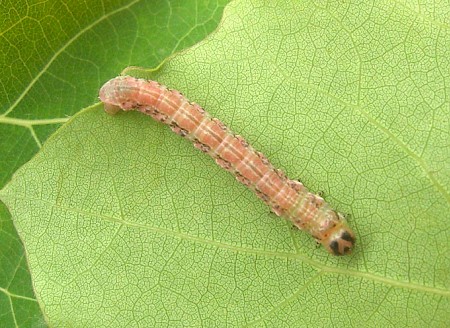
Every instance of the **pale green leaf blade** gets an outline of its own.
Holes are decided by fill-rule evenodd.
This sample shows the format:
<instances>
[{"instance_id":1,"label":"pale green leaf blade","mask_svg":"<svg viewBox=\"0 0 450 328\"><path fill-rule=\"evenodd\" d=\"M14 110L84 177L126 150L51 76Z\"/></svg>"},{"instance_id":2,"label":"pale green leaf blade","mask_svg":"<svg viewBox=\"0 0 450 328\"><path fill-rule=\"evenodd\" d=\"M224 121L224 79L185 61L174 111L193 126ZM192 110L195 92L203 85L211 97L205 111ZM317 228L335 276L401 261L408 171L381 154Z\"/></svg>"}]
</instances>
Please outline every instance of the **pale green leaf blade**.
<instances>
[{"instance_id":1,"label":"pale green leaf blade","mask_svg":"<svg viewBox=\"0 0 450 328\"><path fill-rule=\"evenodd\" d=\"M28 252L37 294L52 325L137 326L171 325L176 326L416 326L443 327L450 321L449 196L449 72L450 34L445 14L432 16L409 7L387 1L362 4L315 5L310 3L284 2L265 4L238 0L227 7L221 27L206 40L172 59L152 77L180 90L246 138L293 178L301 178L310 189L324 192L327 200L341 211L349 213L358 238L357 248L352 256L336 258L315 247L311 238L268 212L267 207L204 154L198 152L164 126L136 112L109 117L96 106L81 113L55 134L34 159L21 170L0 195L10 208Z\"/></svg>"},{"instance_id":2,"label":"pale green leaf blade","mask_svg":"<svg viewBox=\"0 0 450 328\"><path fill-rule=\"evenodd\" d=\"M117 74L127 65L157 66L169 55L193 44L212 31L220 20L222 8L227 1L108 1L103 3L92 1L0 1L0 64L2 68L0 79L0 189L10 179L15 170L32 158L49 136L74 113L96 101L99 82ZM25 256L22 246L5 206L0 203L0 327L40 327L46 325L33 292Z\"/></svg>"}]
</instances>

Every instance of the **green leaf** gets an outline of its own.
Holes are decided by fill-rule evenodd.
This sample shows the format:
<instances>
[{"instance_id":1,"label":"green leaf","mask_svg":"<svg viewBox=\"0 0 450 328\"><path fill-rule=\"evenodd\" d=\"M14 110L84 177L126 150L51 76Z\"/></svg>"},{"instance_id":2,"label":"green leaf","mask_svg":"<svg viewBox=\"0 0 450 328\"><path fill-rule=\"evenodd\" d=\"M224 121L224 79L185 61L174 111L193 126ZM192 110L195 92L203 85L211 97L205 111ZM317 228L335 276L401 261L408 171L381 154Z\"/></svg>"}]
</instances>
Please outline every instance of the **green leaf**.
<instances>
[{"instance_id":1,"label":"green leaf","mask_svg":"<svg viewBox=\"0 0 450 328\"><path fill-rule=\"evenodd\" d=\"M310 326L413 326L444 327L450 320L450 241L448 223L450 208L450 155L449 136L450 34L449 9L438 2L417 7L389 1L361 2L357 4L286 1L264 3L240 0L227 5L221 25L209 38L169 60L159 71L128 70L135 75L149 76L181 91L247 139L293 178L299 178L312 190L325 192L325 198L341 212L349 213L359 242L352 256L334 257L314 245L313 239L276 217L246 188L163 125L139 113L123 113L110 117L97 105L80 112L52 136L35 158L18 171L0 195L10 210L26 249L36 294L51 326Z\"/></svg>"},{"instance_id":2,"label":"green leaf","mask_svg":"<svg viewBox=\"0 0 450 328\"><path fill-rule=\"evenodd\" d=\"M2 69L0 79L0 189L18 168L33 157L44 142L60 125L68 120L68 116L97 101L98 88L107 79L118 74L124 67L132 64L156 67L168 56L195 43L213 30L220 19L225 0L197 1L114 1L99 2L57 1L2 1L0 5L0 62ZM22 245L4 205L0 202L0 327L46 326L45 319L40 313L39 305L43 304L35 298Z\"/></svg>"}]
</instances>

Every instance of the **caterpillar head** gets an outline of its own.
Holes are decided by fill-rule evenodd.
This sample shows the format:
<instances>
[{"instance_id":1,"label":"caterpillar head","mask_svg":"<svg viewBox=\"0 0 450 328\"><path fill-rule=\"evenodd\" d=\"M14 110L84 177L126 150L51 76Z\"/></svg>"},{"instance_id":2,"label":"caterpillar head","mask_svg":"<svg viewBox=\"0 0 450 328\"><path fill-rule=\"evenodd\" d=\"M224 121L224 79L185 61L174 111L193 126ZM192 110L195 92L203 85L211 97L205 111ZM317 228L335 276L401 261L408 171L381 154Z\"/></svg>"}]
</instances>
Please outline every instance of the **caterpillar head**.
<instances>
[{"instance_id":1,"label":"caterpillar head","mask_svg":"<svg viewBox=\"0 0 450 328\"><path fill-rule=\"evenodd\" d=\"M346 224L345 220L338 221L336 225L324 234L323 239L320 241L324 246L331 254L340 256L350 254L355 244L356 239L354 234L352 230Z\"/></svg>"}]
</instances>

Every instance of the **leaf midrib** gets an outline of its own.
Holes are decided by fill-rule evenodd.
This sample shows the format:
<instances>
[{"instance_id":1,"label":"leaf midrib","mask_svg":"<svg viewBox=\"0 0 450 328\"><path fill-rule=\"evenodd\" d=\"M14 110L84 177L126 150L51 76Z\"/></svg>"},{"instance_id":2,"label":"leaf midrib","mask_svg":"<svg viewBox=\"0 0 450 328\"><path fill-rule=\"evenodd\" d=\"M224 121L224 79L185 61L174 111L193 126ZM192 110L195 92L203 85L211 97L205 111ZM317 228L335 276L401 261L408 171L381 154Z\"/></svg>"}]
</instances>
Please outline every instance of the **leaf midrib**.
<instances>
[{"instance_id":1,"label":"leaf midrib","mask_svg":"<svg viewBox=\"0 0 450 328\"><path fill-rule=\"evenodd\" d=\"M2 190L0 196L6 196L10 200L21 200L32 201L58 209L68 211L86 216L103 218L106 221L134 228L139 228L177 238L183 240L217 247L235 252L270 257L275 257L285 259L297 260L305 263L316 269L320 275L329 274L336 274L364 279L379 282L391 286L433 294L446 297L450 297L450 291L442 288L426 286L415 283L402 281L377 275L372 273L358 271L348 268L341 268L328 266L301 254L261 250L227 244L222 242L202 238L171 230L158 227L154 227L139 223L127 221L113 217L96 213L92 213L67 206L57 205L49 201L33 198L16 196L10 197Z\"/></svg>"}]
</instances>

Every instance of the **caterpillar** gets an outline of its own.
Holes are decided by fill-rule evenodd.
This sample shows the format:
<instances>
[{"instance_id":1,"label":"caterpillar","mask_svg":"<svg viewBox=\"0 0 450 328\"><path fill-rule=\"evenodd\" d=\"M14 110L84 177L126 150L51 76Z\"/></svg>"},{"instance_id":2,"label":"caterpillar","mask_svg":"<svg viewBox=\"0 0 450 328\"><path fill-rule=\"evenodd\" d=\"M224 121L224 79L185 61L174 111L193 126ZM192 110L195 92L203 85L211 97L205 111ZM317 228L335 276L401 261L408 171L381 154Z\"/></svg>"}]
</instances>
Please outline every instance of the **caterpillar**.
<instances>
[{"instance_id":1,"label":"caterpillar","mask_svg":"<svg viewBox=\"0 0 450 328\"><path fill-rule=\"evenodd\" d=\"M318 195L311 193L301 182L287 178L281 170L275 168L263 154L257 151L242 137L234 133L221 121L212 117L199 105L190 101L178 91L170 89L155 81L134 78L127 76L119 76L105 83L99 91L99 97L107 113L114 114L120 110L137 110L152 117L156 120L165 123L177 134L193 142L194 146L203 152L209 154L221 167L235 175L236 179L250 189L271 208L274 213L289 220L300 229L309 233L333 255L343 255L351 253L355 243L355 235L348 225L343 215L335 210Z\"/></svg>"}]
</instances>

